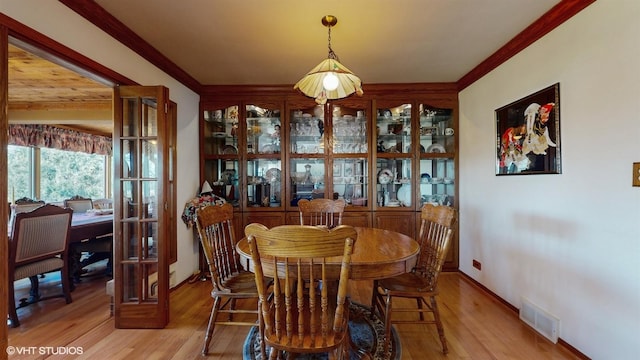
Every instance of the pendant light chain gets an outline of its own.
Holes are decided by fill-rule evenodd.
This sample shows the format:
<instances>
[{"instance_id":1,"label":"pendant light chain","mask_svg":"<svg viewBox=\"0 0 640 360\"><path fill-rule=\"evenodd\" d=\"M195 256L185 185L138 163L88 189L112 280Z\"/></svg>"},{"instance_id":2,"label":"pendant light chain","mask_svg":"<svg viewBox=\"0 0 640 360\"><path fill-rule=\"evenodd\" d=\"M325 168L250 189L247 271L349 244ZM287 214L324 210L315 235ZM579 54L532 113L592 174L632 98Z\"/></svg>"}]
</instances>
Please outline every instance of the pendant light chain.
<instances>
[{"instance_id":1,"label":"pendant light chain","mask_svg":"<svg viewBox=\"0 0 640 360\"><path fill-rule=\"evenodd\" d=\"M329 59L333 59L338 61L339 63L339 59L338 57L332 49L331 44L331 30L332 26L329 25L328 28L328 51L329 49L328 57Z\"/></svg>"}]
</instances>

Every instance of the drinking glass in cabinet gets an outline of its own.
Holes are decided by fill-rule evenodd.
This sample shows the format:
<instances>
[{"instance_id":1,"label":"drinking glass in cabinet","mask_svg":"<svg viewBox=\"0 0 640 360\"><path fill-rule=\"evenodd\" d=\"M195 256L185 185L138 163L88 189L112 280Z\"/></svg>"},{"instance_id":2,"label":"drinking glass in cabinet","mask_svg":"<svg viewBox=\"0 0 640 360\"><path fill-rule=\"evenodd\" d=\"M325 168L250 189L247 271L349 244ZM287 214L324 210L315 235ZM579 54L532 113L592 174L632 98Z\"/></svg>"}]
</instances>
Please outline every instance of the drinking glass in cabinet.
<instances>
[{"instance_id":1,"label":"drinking glass in cabinet","mask_svg":"<svg viewBox=\"0 0 640 360\"><path fill-rule=\"evenodd\" d=\"M337 154L348 153L368 153L367 121L364 110L360 110L341 107L340 115L334 113L332 130L333 132L333 153Z\"/></svg>"},{"instance_id":2,"label":"drinking glass in cabinet","mask_svg":"<svg viewBox=\"0 0 640 360\"><path fill-rule=\"evenodd\" d=\"M278 154L281 150L281 122L279 110L262 108L254 105L246 105L246 111L247 133L247 154Z\"/></svg>"},{"instance_id":3,"label":"drinking glass in cabinet","mask_svg":"<svg viewBox=\"0 0 640 360\"><path fill-rule=\"evenodd\" d=\"M411 143L411 104L402 104L402 105L386 109L379 109L377 112L376 124L377 138L376 148L378 153L408 153L412 152Z\"/></svg>"},{"instance_id":4,"label":"drinking glass in cabinet","mask_svg":"<svg viewBox=\"0 0 640 360\"><path fill-rule=\"evenodd\" d=\"M211 110L205 110L203 115L205 120L203 125L204 139L204 150L206 155L233 154L238 154L238 106L231 106L226 108Z\"/></svg>"},{"instance_id":5,"label":"drinking glass in cabinet","mask_svg":"<svg viewBox=\"0 0 640 360\"><path fill-rule=\"evenodd\" d=\"M290 153L297 154L320 154L324 153L324 113L321 105L316 107L304 109L296 109L291 112L290 129Z\"/></svg>"}]
</instances>

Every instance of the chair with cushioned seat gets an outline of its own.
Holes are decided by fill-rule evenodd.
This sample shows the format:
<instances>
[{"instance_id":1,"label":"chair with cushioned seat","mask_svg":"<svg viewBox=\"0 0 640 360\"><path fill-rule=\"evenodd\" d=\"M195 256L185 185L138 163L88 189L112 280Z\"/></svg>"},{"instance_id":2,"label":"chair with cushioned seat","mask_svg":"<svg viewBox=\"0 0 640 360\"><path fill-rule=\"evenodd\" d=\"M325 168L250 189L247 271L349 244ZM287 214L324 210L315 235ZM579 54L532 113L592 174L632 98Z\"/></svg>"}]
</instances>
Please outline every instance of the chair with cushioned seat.
<instances>
[{"instance_id":1,"label":"chair with cushioned seat","mask_svg":"<svg viewBox=\"0 0 640 360\"><path fill-rule=\"evenodd\" d=\"M14 281L29 277L31 284L31 298L28 303L45 300L39 296L38 275L55 271L61 271L62 294L57 296L63 296L67 304L71 302L69 271L67 259L72 210L63 208L53 205L44 205L32 211L16 214L9 244L8 285L9 304L8 313L12 328L20 325L16 309Z\"/></svg>"},{"instance_id":2,"label":"chair with cushioned seat","mask_svg":"<svg viewBox=\"0 0 640 360\"><path fill-rule=\"evenodd\" d=\"M41 200L35 200L25 197L15 200L14 205L10 207L11 214L10 215L10 224L12 224L16 214L24 212L28 212L38 208L45 205L45 201Z\"/></svg>"},{"instance_id":3,"label":"chair with cushioned seat","mask_svg":"<svg viewBox=\"0 0 640 360\"><path fill-rule=\"evenodd\" d=\"M85 198L78 195L64 200L64 206L73 209L73 212L78 213L83 213L89 210L93 209L93 201L89 198Z\"/></svg>"}]
</instances>

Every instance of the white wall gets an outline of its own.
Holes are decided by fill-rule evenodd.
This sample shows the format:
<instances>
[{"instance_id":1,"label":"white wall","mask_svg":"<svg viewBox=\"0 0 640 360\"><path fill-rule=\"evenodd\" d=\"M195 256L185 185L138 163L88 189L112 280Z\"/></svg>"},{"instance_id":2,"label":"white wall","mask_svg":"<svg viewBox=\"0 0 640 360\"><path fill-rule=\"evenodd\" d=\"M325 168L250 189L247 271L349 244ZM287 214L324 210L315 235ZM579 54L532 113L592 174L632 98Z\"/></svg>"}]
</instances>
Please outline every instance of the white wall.
<instances>
[{"instance_id":1,"label":"white wall","mask_svg":"<svg viewBox=\"0 0 640 360\"><path fill-rule=\"evenodd\" d=\"M460 269L518 308L524 296L561 320L560 338L593 359L636 359L640 350L640 188L631 186L632 163L640 160L640 2L636 0L602 0L594 3L564 24L460 93ZM560 87L562 175L495 176L495 109L558 82ZM472 267L473 258L482 262L482 272Z\"/></svg>"},{"instance_id":2,"label":"white wall","mask_svg":"<svg viewBox=\"0 0 640 360\"><path fill-rule=\"evenodd\" d=\"M177 199L179 216L182 212L182 205L195 195L199 187L198 112L199 96L97 28L57 1L27 0L1 0L0 11L6 15L34 29L105 66L143 85L163 85L169 88L171 100L177 103L178 114L177 125L178 129L177 140L178 158ZM198 248L192 232L178 219L178 262L171 267L176 273L176 284L186 279L198 268Z\"/></svg>"}]
</instances>

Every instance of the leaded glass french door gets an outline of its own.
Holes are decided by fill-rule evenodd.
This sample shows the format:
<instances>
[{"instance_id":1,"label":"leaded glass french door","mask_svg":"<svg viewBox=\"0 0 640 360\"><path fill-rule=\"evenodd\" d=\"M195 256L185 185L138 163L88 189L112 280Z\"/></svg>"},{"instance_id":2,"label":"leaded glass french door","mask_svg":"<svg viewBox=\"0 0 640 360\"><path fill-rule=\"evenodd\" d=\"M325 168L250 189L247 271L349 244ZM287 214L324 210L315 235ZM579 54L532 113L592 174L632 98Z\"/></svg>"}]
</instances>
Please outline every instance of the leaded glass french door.
<instances>
[{"instance_id":1,"label":"leaded glass french door","mask_svg":"<svg viewBox=\"0 0 640 360\"><path fill-rule=\"evenodd\" d=\"M115 203L114 228L115 327L120 328L163 328L169 321L169 262L168 245L170 230L170 217L169 205L174 206L171 197L173 182L173 143L171 139L173 128L170 123L175 120L169 113L169 90L164 87L121 86L114 89L114 199Z\"/></svg>"}]
</instances>

